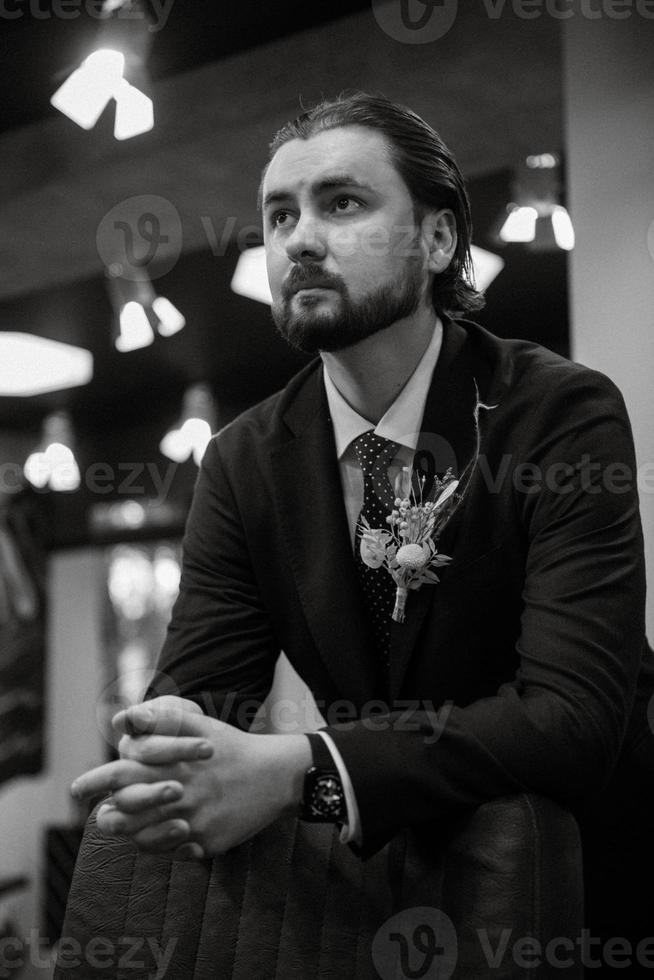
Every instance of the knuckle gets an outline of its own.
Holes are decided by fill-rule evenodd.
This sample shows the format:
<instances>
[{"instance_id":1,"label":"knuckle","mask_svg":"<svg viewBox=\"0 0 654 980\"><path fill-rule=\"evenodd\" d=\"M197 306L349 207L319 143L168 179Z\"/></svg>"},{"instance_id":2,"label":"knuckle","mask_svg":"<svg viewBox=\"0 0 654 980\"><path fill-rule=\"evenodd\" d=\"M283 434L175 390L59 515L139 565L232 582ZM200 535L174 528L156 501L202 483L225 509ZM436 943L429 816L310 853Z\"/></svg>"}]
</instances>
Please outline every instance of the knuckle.
<instances>
[{"instance_id":1,"label":"knuckle","mask_svg":"<svg viewBox=\"0 0 654 980\"><path fill-rule=\"evenodd\" d=\"M108 774L107 785L109 790L113 793L124 789L134 782L134 769L131 761L121 759L111 765L112 767Z\"/></svg>"},{"instance_id":2,"label":"knuckle","mask_svg":"<svg viewBox=\"0 0 654 980\"><path fill-rule=\"evenodd\" d=\"M110 790L115 791L119 790L122 785L119 774L119 773L115 771L110 774L108 781L108 786Z\"/></svg>"},{"instance_id":3,"label":"knuckle","mask_svg":"<svg viewBox=\"0 0 654 980\"><path fill-rule=\"evenodd\" d=\"M133 835L133 841L140 850L153 853L161 852L170 848L166 843L166 841L145 833L137 833Z\"/></svg>"},{"instance_id":4,"label":"knuckle","mask_svg":"<svg viewBox=\"0 0 654 980\"><path fill-rule=\"evenodd\" d=\"M159 805L154 807L149 811L150 817L149 823L161 825L161 833L165 832L163 828L166 826L170 826L170 821L175 819L179 815L165 805Z\"/></svg>"},{"instance_id":5,"label":"knuckle","mask_svg":"<svg viewBox=\"0 0 654 980\"><path fill-rule=\"evenodd\" d=\"M122 760L116 763L109 776L109 785L112 790L119 790L129 781L129 772L128 768Z\"/></svg>"},{"instance_id":6,"label":"knuckle","mask_svg":"<svg viewBox=\"0 0 654 980\"><path fill-rule=\"evenodd\" d=\"M187 808L181 801L158 805L155 811L158 817L162 821L167 821L184 818L188 811Z\"/></svg>"},{"instance_id":7,"label":"knuckle","mask_svg":"<svg viewBox=\"0 0 654 980\"><path fill-rule=\"evenodd\" d=\"M128 709L128 715L132 734L139 735L151 732L155 724L155 718L151 710L147 703L134 705Z\"/></svg>"},{"instance_id":8,"label":"knuckle","mask_svg":"<svg viewBox=\"0 0 654 980\"><path fill-rule=\"evenodd\" d=\"M138 740L134 740L131 752L131 758L144 762L151 762L156 759L157 753L156 744L152 744L152 737L142 736Z\"/></svg>"}]
</instances>

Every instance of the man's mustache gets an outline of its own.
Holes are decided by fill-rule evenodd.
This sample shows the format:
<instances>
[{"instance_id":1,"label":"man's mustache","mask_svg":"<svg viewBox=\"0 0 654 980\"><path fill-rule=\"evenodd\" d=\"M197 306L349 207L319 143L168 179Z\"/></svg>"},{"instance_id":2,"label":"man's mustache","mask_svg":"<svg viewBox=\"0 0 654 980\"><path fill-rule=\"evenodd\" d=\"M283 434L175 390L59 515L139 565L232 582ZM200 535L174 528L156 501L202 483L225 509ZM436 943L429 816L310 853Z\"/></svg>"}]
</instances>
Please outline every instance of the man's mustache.
<instances>
[{"instance_id":1,"label":"man's mustache","mask_svg":"<svg viewBox=\"0 0 654 980\"><path fill-rule=\"evenodd\" d=\"M292 268L282 286L282 298L287 301L299 290L303 288L329 288L341 292L346 292L346 287L342 278L332 273L328 273L318 265L297 265Z\"/></svg>"}]
</instances>

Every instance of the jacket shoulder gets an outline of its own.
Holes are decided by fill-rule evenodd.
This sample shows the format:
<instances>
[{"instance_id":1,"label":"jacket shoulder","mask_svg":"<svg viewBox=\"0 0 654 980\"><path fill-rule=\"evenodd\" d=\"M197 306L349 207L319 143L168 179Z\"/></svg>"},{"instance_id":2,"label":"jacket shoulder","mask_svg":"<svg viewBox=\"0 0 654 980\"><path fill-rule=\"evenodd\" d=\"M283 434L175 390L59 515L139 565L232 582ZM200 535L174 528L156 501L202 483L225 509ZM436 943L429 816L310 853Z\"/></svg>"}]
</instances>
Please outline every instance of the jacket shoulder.
<instances>
[{"instance_id":1,"label":"jacket shoulder","mask_svg":"<svg viewBox=\"0 0 654 980\"><path fill-rule=\"evenodd\" d=\"M298 403L305 412L313 405L317 408L320 403L319 397L322 385L321 358L315 358L288 381L284 388L276 392L242 412L217 432L212 439L221 451L227 453L236 450L243 453L247 446L271 447L289 437L288 417L292 415Z\"/></svg>"},{"instance_id":2,"label":"jacket shoulder","mask_svg":"<svg viewBox=\"0 0 654 980\"><path fill-rule=\"evenodd\" d=\"M545 395L556 394L570 399L576 395L593 394L623 404L621 393L613 381L600 371L574 361L539 344L518 338L500 338L475 323L463 322L469 342L490 367L495 375L502 378L503 386L517 394L522 390L532 401Z\"/></svg>"}]
</instances>

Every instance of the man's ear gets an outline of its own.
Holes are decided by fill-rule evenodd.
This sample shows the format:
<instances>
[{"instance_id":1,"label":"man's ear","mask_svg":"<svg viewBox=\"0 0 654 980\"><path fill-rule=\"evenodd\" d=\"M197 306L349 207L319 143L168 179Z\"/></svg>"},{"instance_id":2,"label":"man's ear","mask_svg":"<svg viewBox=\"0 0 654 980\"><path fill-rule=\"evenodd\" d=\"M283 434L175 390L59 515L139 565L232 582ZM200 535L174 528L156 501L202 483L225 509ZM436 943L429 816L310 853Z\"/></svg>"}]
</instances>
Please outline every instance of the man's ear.
<instances>
[{"instance_id":1,"label":"man's ear","mask_svg":"<svg viewBox=\"0 0 654 980\"><path fill-rule=\"evenodd\" d=\"M422 237L428 251L428 269L435 274L440 274L448 267L455 253L457 244L457 236L456 221L453 211L449 209L443 209L436 211L429 211L422 220L421 225Z\"/></svg>"}]
</instances>

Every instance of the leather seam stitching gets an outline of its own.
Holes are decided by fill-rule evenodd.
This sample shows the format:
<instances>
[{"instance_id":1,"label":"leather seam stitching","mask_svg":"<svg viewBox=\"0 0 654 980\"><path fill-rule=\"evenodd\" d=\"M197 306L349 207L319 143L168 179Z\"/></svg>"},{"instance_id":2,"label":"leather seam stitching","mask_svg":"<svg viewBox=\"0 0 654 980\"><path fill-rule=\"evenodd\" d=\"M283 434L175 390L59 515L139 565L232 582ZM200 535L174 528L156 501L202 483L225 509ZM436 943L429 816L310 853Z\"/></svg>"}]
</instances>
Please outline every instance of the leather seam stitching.
<instances>
[{"instance_id":1,"label":"leather seam stitching","mask_svg":"<svg viewBox=\"0 0 654 980\"><path fill-rule=\"evenodd\" d=\"M280 921L278 941L276 945L275 958L273 968L272 977L276 980L278 976L279 960L282 936L283 935L287 912L290 885L287 885L285 892L284 901ZM293 830L293 837L288 866L290 879L297 847L298 833L298 823L295 822Z\"/></svg>"}]
</instances>

